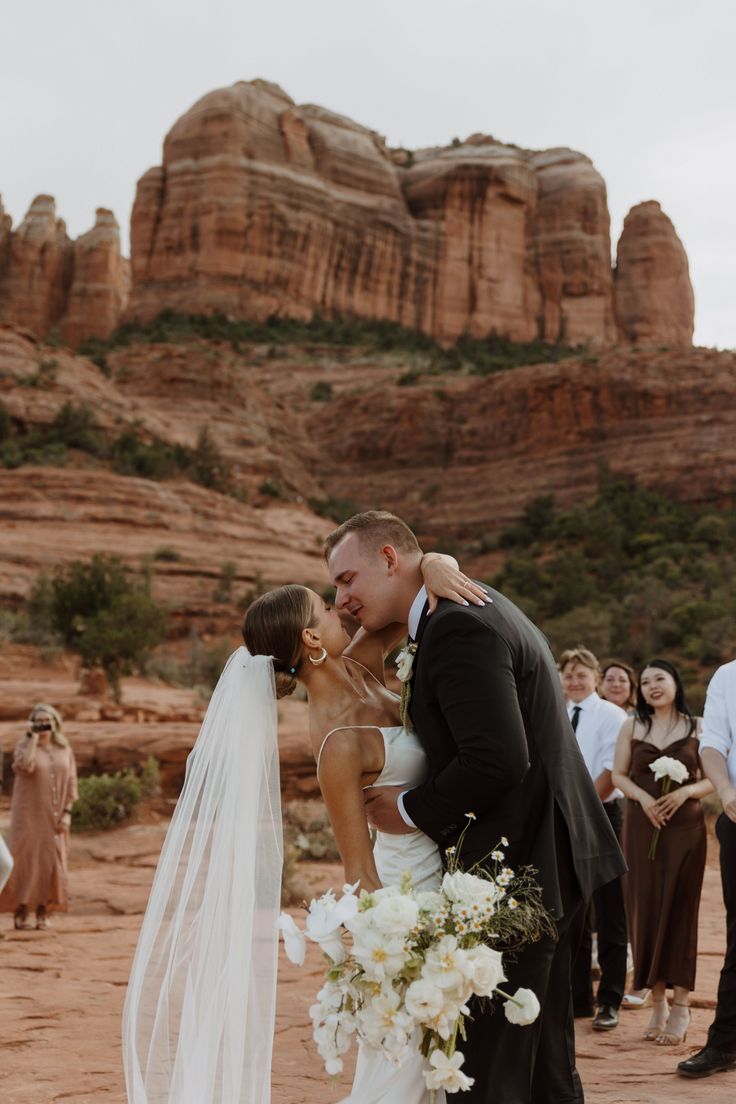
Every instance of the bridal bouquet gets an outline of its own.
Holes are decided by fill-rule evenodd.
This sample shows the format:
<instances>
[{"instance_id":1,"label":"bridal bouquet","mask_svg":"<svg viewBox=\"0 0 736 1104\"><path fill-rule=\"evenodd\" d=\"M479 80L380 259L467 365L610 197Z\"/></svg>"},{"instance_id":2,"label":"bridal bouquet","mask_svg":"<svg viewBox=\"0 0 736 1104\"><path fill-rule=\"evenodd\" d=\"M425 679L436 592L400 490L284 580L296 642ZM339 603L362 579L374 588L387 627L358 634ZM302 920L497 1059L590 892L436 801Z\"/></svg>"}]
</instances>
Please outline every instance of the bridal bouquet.
<instances>
[{"instance_id":1,"label":"bridal bouquet","mask_svg":"<svg viewBox=\"0 0 736 1104\"><path fill-rule=\"evenodd\" d=\"M656 781L662 780L661 795L666 795L669 791L673 782L680 784L684 783L689 776L688 768L681 761L665 755L659 757L650 764L650 769L654 774ZM657 846L660 834L660 829L656 828L653 833L647 857L651 860L655 859Z\"/></svg>"},{"instance_id":2,"label":"bridal bouquet","mask_svg":"<svg viewBox=\"0 0 736 1104\"><path fill-rule=\"evenodd\" d=\"M285 913L279 921L288 957L299 965L303 964L307 937L320 945L328 960L325 982L310 1010L316 1044L328 1074L339 1075L354 1036L398 1065L411 1048L418 1045L430 1064L424 1075L429 1090L465 1091L474 1083L462 1070L464 1058L457 1041L465 1038L464 1023L470 998L504 997L504 1013L510 1022L524 1026L536 1020L540 1005L533 991L519 988L512 996L499 987L505 982L503 952L517 949L554 930L530 871L515 872L503 865L505 838L491 854L490 869L475 867L469 873L458 869L456 858L459 848L448 849L448 868L438 891L415 891L408 873L398 885L356 895L357 886L345 886L339 899L331 890L310 904L304 931Z\"/></svg>"}]
</instances>

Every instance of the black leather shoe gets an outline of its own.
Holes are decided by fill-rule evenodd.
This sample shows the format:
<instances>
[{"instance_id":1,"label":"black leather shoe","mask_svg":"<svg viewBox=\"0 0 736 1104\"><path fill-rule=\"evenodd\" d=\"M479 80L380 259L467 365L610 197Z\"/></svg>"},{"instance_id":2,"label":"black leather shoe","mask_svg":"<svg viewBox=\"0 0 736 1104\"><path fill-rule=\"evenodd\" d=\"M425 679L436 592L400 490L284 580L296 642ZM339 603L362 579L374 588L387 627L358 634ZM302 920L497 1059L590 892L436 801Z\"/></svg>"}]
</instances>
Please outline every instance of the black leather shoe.
<instances>
[{"instance_id":1,"label":"black leather shoe","mask_svg":"<svg viewBox=\"0 0 736 1104\"><path fill-rule=\"evenodd\" d=\"M592 1026L593 1030L600 1031L606 1031L615 1028L619 1022L619 1014L618 1009L611 1005L604 1004L599 1007L593 1021Z\"/></svg>"},{"instance_id":2,"label":"black leather shoe","mask_svg":"<svg viewBox=\"0 0 736 1104\"><path fill-rule=\"evenodd\" d=\"M683 1076L696 1078L709 1076L717 1072L732 1070L736 1070L736 1053L723 1051L712 1047L706 1046L695 1054L679 1063L676 1071Z\"/></svg>"}]
</instances>

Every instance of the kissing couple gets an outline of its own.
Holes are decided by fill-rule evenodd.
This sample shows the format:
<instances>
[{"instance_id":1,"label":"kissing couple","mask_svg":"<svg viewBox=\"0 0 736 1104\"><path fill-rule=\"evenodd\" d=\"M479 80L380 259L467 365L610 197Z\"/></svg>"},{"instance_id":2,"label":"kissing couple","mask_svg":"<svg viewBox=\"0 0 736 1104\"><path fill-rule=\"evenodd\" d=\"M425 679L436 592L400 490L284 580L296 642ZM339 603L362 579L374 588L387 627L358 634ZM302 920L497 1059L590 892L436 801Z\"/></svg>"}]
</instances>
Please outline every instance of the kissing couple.
<instances>
[{"instance_id":1,"label":"kissing couple","mask_svg":"<svg viewBox=\"0 0 736 1104\"><path fill-rule=\"evenodd\" d=\"M468 579L450 557L423 554L415 535L400 518L378 510L353 516L328 535L324 553L336 591L334 607L303 585L282 586L258 598L245 614L244 646L231 655L214 693L187 767L185 783L162 850L132 967L124 1013L124 1060L129 1104L266 1104L270 1102L282 854L276 703L302 683L308 695L310 736L320 785L349 882L367 890L397 884L408 869L418 890L439 888L446 850L456 844L471 809L475 817L463 843L462 863L469 868L506 836L506 860L513 869L532 866L557 932L521 950L507 968L509 985L533 989L542 1010L534 1024L520 1031L490 1008L471 1004L463 1069L474 1081L466 1096L467 1104L583 1104L583 1091L575 1065L570 973L592 892L625 871L624 859L584 763L569 721L556 666L544 635L503 594ZM348 1104L429 1104L422 1056L415 1050L397 1067L380 1054L361 1047ZM385 685L384 659L408 634L401 701ZM351 640L340 612L348 611L360 626Z\"/></svg>"}]
</instances>

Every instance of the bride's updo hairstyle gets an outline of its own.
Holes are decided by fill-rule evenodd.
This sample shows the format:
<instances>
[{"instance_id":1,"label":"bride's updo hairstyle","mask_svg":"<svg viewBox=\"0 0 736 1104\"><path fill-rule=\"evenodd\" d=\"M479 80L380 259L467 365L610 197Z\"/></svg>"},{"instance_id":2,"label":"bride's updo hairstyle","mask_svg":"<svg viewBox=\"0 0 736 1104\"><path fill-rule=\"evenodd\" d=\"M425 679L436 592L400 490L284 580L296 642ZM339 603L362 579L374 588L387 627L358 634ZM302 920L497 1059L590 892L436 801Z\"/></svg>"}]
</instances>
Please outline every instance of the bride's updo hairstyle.
<instances>
[{"instance_id":1,"label":"bride's updo hairstyle","mask_svg":"<svg viewBox=\"0 0 736 1104\"><path fill-rule=\"evenodd\" d=\"M252 603L245 614L242 632L245 645L251 655L265 655L273 657L277 698L283 698L293 693L297 686L297 674L304 659L303 643L301 637L303 630L316 624L310 591L301 585L289 584L273 590L261 596Z\"/></svg>"}]
</instances>

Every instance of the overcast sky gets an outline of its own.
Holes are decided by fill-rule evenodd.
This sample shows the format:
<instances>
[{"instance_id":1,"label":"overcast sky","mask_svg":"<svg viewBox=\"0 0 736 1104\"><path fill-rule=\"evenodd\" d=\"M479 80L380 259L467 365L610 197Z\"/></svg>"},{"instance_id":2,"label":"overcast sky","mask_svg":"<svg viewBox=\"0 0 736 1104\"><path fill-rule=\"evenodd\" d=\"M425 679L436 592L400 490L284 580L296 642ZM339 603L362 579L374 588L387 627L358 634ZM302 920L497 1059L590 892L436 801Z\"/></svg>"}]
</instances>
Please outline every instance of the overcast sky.
<instances>
[{"instance_id":1,"label":"overcast sky","mask_svg":"<svg viewBox=\"0 0 736 1104\"><path fill-rule=\"evenodd\" d=\"M380 131L393 144L411 147L439 144L480 131L531 149L567 145L589 155L607 182L614 244L631 205L656 198L672 219L688 253L696 298L696 342L736 348L736 64L736 5L727 0L463 0L159 0L0 0L3 46L0 79L0 195L17 226L36 193L51 193L73 237L92 226L96 206L112 207L123 229L125 245L137 178L160 160L163 135L204 92L259 76L279 83L298 103L319 103Z\"/></svg>"}]
</instances>

